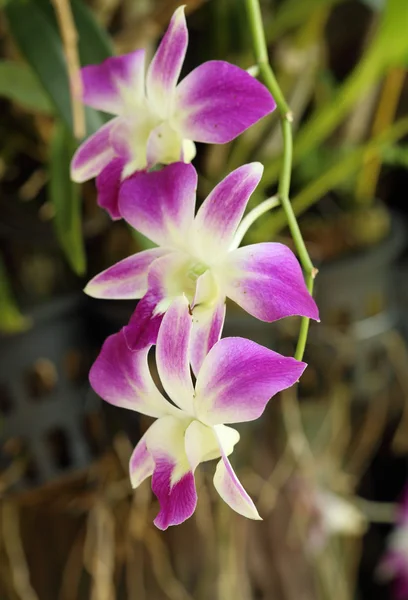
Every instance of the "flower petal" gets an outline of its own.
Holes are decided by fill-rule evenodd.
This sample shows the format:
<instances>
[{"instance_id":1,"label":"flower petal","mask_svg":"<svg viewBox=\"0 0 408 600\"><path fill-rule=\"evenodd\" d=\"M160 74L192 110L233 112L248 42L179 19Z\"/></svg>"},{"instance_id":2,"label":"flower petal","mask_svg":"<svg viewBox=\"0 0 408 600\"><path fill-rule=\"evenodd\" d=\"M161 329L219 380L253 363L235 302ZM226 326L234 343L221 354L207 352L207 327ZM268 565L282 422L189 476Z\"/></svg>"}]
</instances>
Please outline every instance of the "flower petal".
<instances>
[{"instance_id":1,"label":"flower petal","mask_svg":"<svg viewBox=\"0 0 408 600\"><path fill-rule=\"evenodd\" d=\"M71 162L71 179L76 182L80 183L88 180L100 174L103 169L110 163L115 156L115 154L110 142L110 135L113 128L117 125L119 118L114 118L102 127L95 133L82 143L76 151Z\"/></svg>"},{"instance_id":2,"label":"flower petal","mask_svg":"<svg viewBox=\"0 0 408 600\"><path fill-rule=\"evenodd\" d=\"M103 399L111 404L139 412L149 416L157 417L167 414L178 414L180 411L165 400L156 387L150 374L147 357L149 348L135 352L129 351L123 330L107 338L98 357L92 366L89 377L91 385L95 392L100 395Z\"/></svg>"},{"instance_id":3,"label":"flower petal","mask_svg":"<svg viewBox=\"0 0 408 600\"><path fill-rule=\"evenodd\" d=\"M132 488L136 488L147 478L152 475L154 468L154 461L147 447L146 440L149 430L148 430L140 440L136 446L131 456L129 463L129 471Z\"/></svg>"},{"instance_id":4,"label":"flower petal","mask_svg":"<svg viewBox=\"0 0 408 600\"><path fill-rule=\"evenodd\" d=\"M152 167L157 164L168 164L180 161L187 162L190 162L183 159L183 141L179 134L166 122L163 122L152 130L147 141L147 163L148 167Z\"/></svg>"},{"instance_id":5,"label":"flower petal","mask_svg":"<svg viewBox=\"0 0 408 600\"><path fill-rule=\"evenodd\" d=\"M293 252L283 244L275 243L259 243L240 248L229 253L223 269L226 295L255 317L268 322L294 315L299 315L318 320L319 316L317 305L307 289L304 280L301 268Z\"/></svg>"},{"instance_id":6,"label":"flower petal","mask_svg":"<svg viewBox=\"0 0 408 600\"><path fill-rule=\"evenodd\" d=\"M159 529L165 530L168 526L180 524L192 515L196 507L197 499L193 472L185 451L184 434L191 420L179 419L169 416L161 418L153 424L147 432L146 441L147 448L154 461L154 470L152 480L152 489L160 504L160 512L153 522Z\"/></svg>"},{"instance_id":7,"label":"flower petal","mask_svg":"<svg viewBox=\"0 0 408 600\"><path fill-rule=\"evenodd\" d=\"M205 358L210 350L220 339L225 318L226 307L225 302L225 298L221 297L218 301L211 306L196 306L193 311L193 326L190 349L190 359L193 370L196 375L198 374Z\"/></svg>"},{"instance_id":8,"label":"flower petal","mask_svg":"<svg viewBox=\"0 0 408 600\"><path fill-rule=\"evenodd\" d=\"M184 12L184 6L180 6L174 13L171 20L168 28L154 56L147 73L146 88L148 97L162 118L171 113L172 105L172 99L184 60L188 43L188 32Z\"/></svg>"},{"instance_id":9,"label":"flower petal","mask_svg":"<svg viewBox=\"0 0 408 600\"><path fill-rule=\"evenodd\" d=\"M228 251L233 239L236 230L244 212L249 199L262 177L263 167L258 161L240 167L232 172L217 185L206 199L198 211L194 223L194 234L192 241L198 254L209 262L213 261L218 262L221 254Z\"/></svg>"},{"instance_id":10,"label":"flower petal","mask_svg":"<svg viewBox=\"0 0 408 600\"><path fill-rule=\"evenodd\" d=\"M140 298L147 292L148 282L148 270L153 261L167 253L166 249L160 248L153 248L135 254L124 259L95 276L87 285L84 290L87 295L97 298L116 299L136 299Z\"/></svg>"},{"instance_id":11,"label":"flower petal","mask_svg":"<svg viewBox=\"0 0 408 600\"><path fill-rule=\"evenodd\" d=\"M203 422L212 424L241 422L254 420L262 414L269 399L278 392L291 386L298 380L307 365L290 357L285 357L249 340L237 337L221 339L210 351L204 361L197 378L196 389L196 400L195 404L200 418Z\"/></svg>"},{"instance_id":12,"label":"flower petal","mask_svg":"<svg viewBox=\"0 0 408 600\"><path fill-rule=\"evenodd\" d=\"M159 376L165 390L173 402L189 414L193 414L193 407L194 389L190 372L189 355L190 337L192 326L192 317L189 312L188 300L182 296L174 300L164 317L159 331L156 349L156 359Z\"/></svg>"},{"instance_id":13,"label":"flower petal","mask_svg":"<svg viewBox=\"0 0 408 600\"><path fill-rule=\"evenodd\" d=\"M234 510L238 513L248 518L256 520L262 520L252 500L243 487L236 475L227 456L225 449L225 442L217 427L217 433L219 437L219 442L222 458L217 465L214 477L214 485L221 498Z\"/></svg>"},{"instance_id":14,"label":"flower petal","mask_svg":"<svg viewBox=\"0 0 408 600\"><path fill-rule=\"evenodd\" d=\"M225 143L230 141L267 114L273 111L276 105L267 88L246 72L238 67L223 61L209 61L199 66L183 79L177 87L176 92L176 108L180 129L183 137L199 142L214 143Z\"/></svg>"},{"instance_id":15,"label":"flower petal","mask_svg":"<svg viewBox=\"0 0 408 600\"><path fill-rule=\"evenodd\" d=\"M156 343L159 330L163 317L163 313L156 313L157 306L163 298L161 291L156 289L148 290L148 291L138 303L134 312L127 326L123 327L123 331L127 346L131 351L137 351L150 346Z\"/></svg>"},{"instance_id":16,"label":"flower petal","mask_svg":"<svg viewBox=\"0 0 408 600\"><path fill-rule=\"evenodd\" d=\"M236 443L241 439L238 431L233 428L222 425L218 425L214 428L205 425L194 419L185 432L185 445L186 453L193 472L200 463L215 459L220 457L221 453L218 436L222 437L225 444L225 451L226 455L231 454Z\"/></svg>"},{"instance_id":17,"label":"flower petal","mask_svg":"<svg viewBox=\"0 0 408 600\"><path fill-rule=\"evenodd\" d=\"M119 192L122 179L122 175L126 162L122 157L116 157L111 160L103 169L96 178L96 186L98 194L97 199L98 204L107 211L109 215L113 220L117 220L121 218L118 205L119 199Z\"/></svg>"},{"instance_id":18,"label":"flower petal","mask_svg":"<svg viewBox=\"0 0 408 600\"><path fill-rule=\"evenodd\" d=\"M109 58L98 65L90 65L81 69L83 88L83 100L84 104L111 114L122 114L126 106L126 100L131 94L132 102L136 104L141 101L144 93L144 71L145 51L141 49L125 55Z\"/></svg>"},{"instance_id":19,"label":"flower petal","mask_svg":"<svg viewBox=\"0 0 408 600\"><path fill-rule=\"evenodd\" d=\"M123 218L135 228L147 237L159 245L177 245L187 235L194 217L195 197L197 182L197 173L192 165L181 163L174 163L158 171L147 173L138 173L124 181L121 187L119 207Z\"/></svg>"}]
</instances>

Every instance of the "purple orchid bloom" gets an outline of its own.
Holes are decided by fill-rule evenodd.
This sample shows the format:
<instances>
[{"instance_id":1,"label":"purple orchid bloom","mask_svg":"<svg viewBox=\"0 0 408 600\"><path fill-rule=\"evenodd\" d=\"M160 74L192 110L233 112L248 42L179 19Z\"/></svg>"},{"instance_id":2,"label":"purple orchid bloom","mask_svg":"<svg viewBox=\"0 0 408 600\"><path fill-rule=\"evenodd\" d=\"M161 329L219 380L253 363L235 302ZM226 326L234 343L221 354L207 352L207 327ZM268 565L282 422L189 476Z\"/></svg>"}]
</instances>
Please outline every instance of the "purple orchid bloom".
<instances>
[{"instance_id":1,"label":"purple orchid bloom","mask_svg":"<svg viewBox=\"0 0 408 600\"><path fill-rule=\"evenodd\" d=\"M397 513L397 524L388 541L388 548L378 567L378 574L381 579L393 581L394 596L396 600L406 600L408 597L408 486L404 492Z\"/></svg>"},{"instance_id":2,"label":"purple orchid bloom","mask_svg":"<svg viewBox=\"0 0 408 600\"><path fill-rule=\"evenodd\" d=\"M207 353L220 338L225 316L225 301L227 296L258 319L269 322L297 314L318 320L318 310L315 302L306 288L299 263L291 250L281 243L260 243L239 248L235 235L249 199L262 176L263 168L260 163L252 163L236 169L215 187L194 216L197 173L191 164L175 163L153 173L141 173L123 182L120 197L120 212L129 223L159 246L126 258L93 278L84 290L90 296L109 299L141 299L125 332L129 348L136 349L155 342L163 315L176 297L185 295L194 318L191 348L191 360L194 372L198 372Z\"/></svg>"},{"instance_id":3,"label":"purple orchid bloom","mask_svg":"<svg viewBox=\"0 0 408 600\"><path fill-rule=\"evenodd\" d=\"M98 201L114 219L121 218L117 200L121 181L135 172L161 164L168 164L178 161L190 162L195 156L195 141L222 144L230 141L274 109L276 105L269 91L253 77L238 67L223 61L209 61L199 66L177 84L188 46L188 34L183 5L174 12L169 26L145 75L145 51L141 49L120 57L109 58L99 65L93 65L82 68L83 101L87 105L116 116L82 144L74 156L71 167L73 181L82 182L97 176Z\"/></svg>"},{"instance_id":4,"label":"purple orchid bloom","mask_svg":"<svg viewBox=\"0 0 408 600\"><path fill-rule=\"evenodd\" d=\"M193 472L201 462L221 458L216 468L214 484L222 499L241 515L253 519L261 519L254 504L238 479L228 459L239 439L239 432L225 424L244 422L256 419L262 414L270 398L280 391L293 385L304 371L306 364L289 357L285 357L244 338L225 338L216 343L203 362L198 373L195 387L192 381L189 360L193 320L188 311L188 299L181 297L174 301L164 317L157 341L156 358L158 373L162 384L173 404L167 401L156 387L149 370L148 361L149 347L132 353L128 348L122 332L107 339L90 373L90 381L93 388L103 399L111 404L139 412L157 418L137 445L130 459L130 477L133 488L152 475L152 489L160 504L160 511L154 522L158 528L165 529L169 526L180 524L192 515L196 507L197 497Z\"/></svg>"}]
</instances>

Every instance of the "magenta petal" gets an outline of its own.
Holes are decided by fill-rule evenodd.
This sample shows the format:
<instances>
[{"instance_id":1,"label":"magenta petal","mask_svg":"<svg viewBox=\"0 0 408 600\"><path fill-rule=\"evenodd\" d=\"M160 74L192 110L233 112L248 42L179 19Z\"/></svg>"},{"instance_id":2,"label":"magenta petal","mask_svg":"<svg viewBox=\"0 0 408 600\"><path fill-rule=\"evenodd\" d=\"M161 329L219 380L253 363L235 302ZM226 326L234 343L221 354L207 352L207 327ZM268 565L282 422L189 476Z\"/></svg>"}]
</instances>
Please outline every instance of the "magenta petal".
<instances>
[{"instance_id":1,"label":"magenta petal","mask_svg":"<svg viewBox=\"0 0 408 600\"><path fill-rule=\"evenodd\" d=\"M98 205L105 209L113 220L117 220L121 218L119 210L119 192L122 179L122 172L126 163L124 159L118 157L112 159L103 169L96 179L96 185L98 193L97 199Z\"/></svg>"},{"instance_id":2,"label":"magenta petal","mask_svg":"<svg viewBox=\"0 0 408 600\"><path fill-rule=\"evenodd\" d=\"M131 456L129 463L129 471L131 483L133 488L137 488L145 479L153 474L154 468L154 461L147 447L146 440L148 433L147 431L146 433L138 443L135 448Z\"/></svg>"},{"instance_id":3,"label":"magenta petal","mask_svg":"<svg viewBox=\"0 0 408 600\"><path fill-rule=\"evenodd\" d=\"M123 330L107 338L98 357L91 368L89 377L91 385L95 392L110 404L137 411L150 416L157 417L171 413L177 410L168 403L160 393L153 382L148 365L147 357L149 348L136 352L131 352L128 347Z\"/></svg>"},{"instance_id":4,"label":"magenta petal","mask_svg":"<svg viewBox=\"0 0 408 600\"><path fill-rule=\"evenodd\" d=\"M304 280L301 268L293 252L283 244L275 243L261 243L243 247L233 251L228 256L225 268L225 291L226 295L255 317L264 321L270 322L293 315L305 316L317 320L319 316L317 305L307 289Z\"/></svg>"},{"instance_id":5,"label":"magenta petal","mask_svg":"<svg viewBox=\"0 0 408 600\"><path fill-rule=\"evenodd\" d=\"M135 100L141 99L144 92L144 67L145 51L141 49L125 55L114 57L110 57L98 65L90 65L85 67L81 70L83 86L83 102L87 105L99 110L113 114L121 114L124 108L121 96L121 88L125 87L130 89Z\"/></svg>"},{"instance_id":6,"label":"magenta petal","mask_svg":"<svg viewBox=\"0 0 408 600\"><path fill-rule=\"evenodd\" d=\"M195 205L195 195L197 183L197 174L192 164L174 163L158 171L137 173L125 180L121 186L119 208L122 217L136 229L154 242L161 246L179 244L184 241L193 221Z\"/></svg>"},{"instance_id":7,"label":"magenta petal","mask_svg":"<svg viewBox=\"0 0 408 600\"><path fill-rule=\"evenodd\" d=\"M110 121L99 129L96 133L91 136L80 145L73 157L71 163L71 177L73 181L80 183L88 180L100 174L103 169L116 157L110 141L111 130L118 124L118 117Z\"/></svg>"},{"instance_id":8,"label":"magenta petal","mask_svg":"<svg viewBox=\"0 0 408 600\"><path fill-rule=\"evenodd\" d=\"M259 82L245 71L236 66L223 61L210 61L201 65L191 72L177 87L176 103L181 125L181 129L185 138L200 142L213 143L225 143L230 141L267 114L273 111L276 105L271 95L264 85Z\"/></svg>"},{"instance_id":9,"label":"magenta petal","mask_svg":"<svg viewBox=\"0 0 408 600\"><path fill-rule=\"evenodd\" d=\"M184 12L184 6L180 6L174 13L167 30L148 69L146 84L147 94L150 101L152 101L161 116L164 116L170 106L171 97L177 83L185 56L188 43L188 32Z\"/></svg>"},{"instance_id":10,"label":"magenta petal","mask_svg":"<svg viewBox=\"0 0 408 600\"><path fill-rule=\"evenodd\" d=\"M140 350L156 343L161 323L163 318L163 314L154 314L158 304L163 297L160 291L156 290L149 290L145 295L138 303L136 308L130 320L128 325L123 328L124 334L128 348L133 351Z\"/></svg>"},{"instance_id":11,"label":"magenta petal","mask_svg":"<svg viewBox=\"0 0 408 600\"><path fill-rule=\"evenodd\" d=\"M212 306L205 309L198 306L194 311L193 316L193 327L191 339L190 354L190 360L194 373L197 375L201 368L203 362L210 349L219 341L222 331L225 318L226 307L224 298L220 298L222 299Z\"/></svg>"},{"instance_id":12,"label":"magenta petal","mask_svg":"<svg viewBox=\"0 0 408 600\"><path fill-rule=\"evenodd\" d=\"M254 162L240 167L232 172L217 185L203 203L197 213L194 224L194 244L200 249L200 253L204 256L210 252L212 256L218 257L220 252L227 252L233 240L235 232L241 220L249 199L262 177L263 167L260 163Z\"/></svg>"},{"instance_id":13,"label":"magenta petal","mask_svg":"<svg viewBox=\"0 0 408 600\"><path fill-rule=\"evenodd\" d=\"M254 420L262 414L269 399L277 393L293 385L299 378L307 365L290 357L285 357L251 341L243 338L223 338L210 351L204 361L197 378L196 389L196 404L199 408L201 418L206 422L213 424L234 423Z\"/></svg>"},{"instance_id":14,"label":"magenta petal","mask_svg":"<svg viewBox=\"0 0 408 600\"><path fill-rule=\"evenodd\" d=\"M187 519L194 513L197 502L197 495L195 485L194 476L191 470L182 476L176 483L172 484L171 479L177 464L172 462L170 458L165 455L155 457L155 468L152 479L152 490L158 499L160 504L160 511L153 523L160 529L164 530L173 525L177 525L183 522Z\"/></svg>"},{"instance_id":15,"label":"magenta petal","mask_svg":"<svg viewBox=\"0 0 408 600\"><path fill-rule=\"evenodd\" d=\"M194 390L191 377L189 360L190 340L192 325L192 317L189 312L189 305L185 297L181 296L175 299L163 318L158 337L156 349L156 359L159 376L165 390L172 401L182 409L193 415L193 406Z\"/></svg>"},{"instance_id":16,"label":"magenta petal","mask_svg":"<svg viewBox=\"0 0 408 600\"><path fill-rule=\"evenodd\" d=\"M128 257L117 263L96 276L89 282L84 291L90 296L98 298L121 299L136 299L140 298L147 292L148 282L148 270L153 261L166 254L166 250L159 248L152 248Z\"/></svg>"}]
</instances>

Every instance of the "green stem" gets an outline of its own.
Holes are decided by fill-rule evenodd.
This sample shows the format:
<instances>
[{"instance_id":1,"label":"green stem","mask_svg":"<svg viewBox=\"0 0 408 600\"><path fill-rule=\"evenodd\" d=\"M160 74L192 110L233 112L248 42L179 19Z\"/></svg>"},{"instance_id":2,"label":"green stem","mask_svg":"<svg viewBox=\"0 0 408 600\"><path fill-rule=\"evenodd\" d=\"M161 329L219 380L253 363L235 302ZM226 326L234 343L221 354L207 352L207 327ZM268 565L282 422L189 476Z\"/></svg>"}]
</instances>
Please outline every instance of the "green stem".
<instances>
[{"instance_id":1,"label":"green stem","mask_svg":"<svg viewBox=\"0 0 408 600\"><path fill-rule=\"evenodd\" d=\"M278 189L278 194L302 266L305 272L307 285L311 293L313 286L313 280L317 272L313 265L306 247L289 198L292 164L293 145L291 124L292 120L292 114L272 70L269 61L260 7L259 0L245 0L248 15L253 46L256 61L259 67L261 77L274 98L280 114L283 139L283 157ZM309 319L305 317L302 320L295 356L298 360L302 359L307 339L309 324Z\"/></svg>"}]
</instances>

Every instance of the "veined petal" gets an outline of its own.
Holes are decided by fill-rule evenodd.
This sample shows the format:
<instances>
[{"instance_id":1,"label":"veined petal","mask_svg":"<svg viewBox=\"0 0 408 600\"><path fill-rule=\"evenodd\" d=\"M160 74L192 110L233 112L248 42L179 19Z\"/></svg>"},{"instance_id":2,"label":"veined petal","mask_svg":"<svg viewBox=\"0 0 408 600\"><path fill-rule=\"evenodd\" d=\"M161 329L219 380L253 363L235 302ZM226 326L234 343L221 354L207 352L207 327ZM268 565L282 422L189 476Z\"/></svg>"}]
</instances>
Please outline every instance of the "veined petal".
<instances>
[{"instance_id":1,"label":"veined petal","mask_svg":"<svg viewBox=\"0 0 408 600\"><path fill-rule=\"evenodd\" d=\"M140 102L144 94L144 71L145 51L141 49L125 55L109 58L98 65L90 65L81 69L83 88L83 100L84 104L111 114L123 114L126 108L126 102L130 99L135 106Z\"/></svg>"},{"instance_id":2,"label":"veined petal","mask_svg":"<svg viewBox=\"0 0 408 600\"><path fill-rule=\"evenodd\" d=\"M162 170L148 173L138 173L124 181L121 187L119 207L123 218L135 228L147 237L159 245L166 246L179 246L181 241L185 239L193 221L195 205L195 195L197 183L197 173L192 165L181 163L175 163L163 168Z\"/></svg>"},{"instance_id":3,"label":"veined petal","mask_svg":"<svg viewBox=\"0 0 408 600\"><path fill-rule=\"evenodd\" d=\"M243 487L235 473L227 456L224 436L217 425L217 432L221 454L222 458L217 465L214 477L214 485L221 498L234 510L238 513L248 518L256 520L262 520L252 500Z\"/></svg>"},{"instance_id":4,"label":"veined petal","mask_svg":"<svg viewBox=\"0 0 408 600\"><path fill-rule=\"evenodd\" d=\"M203 362L208 353L211 349L220 339L225 318L226 307L225 302L225 298L221 297L213 304L209 306L196 306L193 311L193 326L190 349L190 359L193 370L196 375L199 373Z\"/></svg>"},{"instance_id":5,"label":"veined petal","mask_svg":"<svg viewBox=\"0 0 408 600\"><path fill-rule=\"evenodd\" d=\"M92 366L89 377L92 388L106 401L111 404L139 412L149 416L158 417L168 414L177 414L181 412L164 399L156 387L151 376L148 365L148 347L135 353L129 350L123 331L123 330L107 338L98 357Z\"/></svg>"},{"instance_id":6,"label":"veined petal","mask_svg":"<svg viewBox=\"0 0 408 600\"><path fill-rule=\"evenodd\" d=\"M160 504L160 512L153 522L159 529L165 530L168 526L180 524L192 515L196 507L197 499L193 472L185 451L184 434L192 419L179 419L169 416L158 419L149 429L146 436L146 447L154 461L154 470L152 480L152 489Z\"/></svg>"},{"instance_id":7,"label":"veined petal","mask_svg":"<svg viewBox=\"0 0 408 600\"><path fill-rule=\"evenodd\" d=\"M197 413L202 421L209 424L234 423L254 420L262 414L269 399L277 393L291 386L299 379L307 365L290 357L285 357L254 342L243 338L234 337L222 339L214 345L205 359L197 378L195 404Z\"/></svg>"},{"instance_id":8,"label":"veined petal","mask_svg":"<svg viewBox=\"0 0 408 600\"><path fill-rule=\"evenodd\" d=\"M107 211L109 215L113 220L117 220L121 218L118 205L119 199L119 192L122 179L122 175L126 162L123 158L119 157L114 158L105 166L96 179L96 186L98 194L97 199L98 204Z\"/></svg>"},{"instance_id":9,"label":"veined petal","mask_svg":"<svg viewBox=\"0 0 408 600\"><path fill-rule=\"evenodd\" d=\"M240 167L232 172L217 185L206 199L198 211L194 223L194 234L191 240L197 252L201 256L206 257L209 262L213 261L218 262L221 256L227 252L232 242L235 232L242 217L249 199L262 177L263 167L261 163L255 162Z\"/></svg>"},{"instance_id":10,"label":"veined petal","mask_svg":"<svg viewBox=\"0 0 408 600\"><path fill-rule=\"evenodd\" d=\"M219 458L221 454L218 436L222 437L225 445L224 447L226 455L232 454L235 444L240 440L240 435L235 429L223 425L219 425L214 428L205 425L194 419L188 427L185 433L185 446L186 452L191 468L193 472L200 463Z\"/></svg>"},{"instance_id":11,"label":"veined petal","mask_svg":"<svg viewBox=\"0 0 408 600\"><path fill-rule=\"evenodd\" d=\"M176 92L176 113L181 133L184 137L195 141L209 143L225 143L230 141L267 114L273 111L276 105L267 88L246 72L238 67L223 61L209 61L199 66L183 79L177 87Z\"/></svg>"},{"instance_id":12,"label":"veined petal","mask_svg":"<svg viewBox=\"0 0 408 600\"><path fill-rule=\"evenodd\" d=\"M80 183L88 180L100 174L101 172L115 156L110 140L111 131L117 124L120 118L114 118L103 126L95 133L82 143L77 150L74 155L71 162L71 179L76 182Z\"/></svg>"},{"instance_id":13,"label":"veined petal","mask_svg":"<svg viewBox=\"0 0 408 600\"><path fill-rule=\"evenodd\" d=\"M90 296L97 298L118 299L136 299L140 298L147 292L148 282L148 269L154 260L168 253L167 249L161 248L153 248L135 254L124 259L95 276L87 285L84 291Z\"/></svg>"},{"instance_id":14,"label":"veined petal","mask_svg":"<svg viewBox=\"0 0 408 600\"><path fill-rule=\"evenodd\" d=\"M127 326L123 327L123 331L127 346L130 350L135 351L148 347L156 343L159 330L163 317L163 313L156 313L158 305L163 299L163 295L161 289L150 289L138 303L134 312Z\"/></svg>"},{"instance_id":15,"label":"veined petal","mask_svg":"<svg viewBox=\"0 0 408 600\"><path fill-rule=\"evenodd\" d=\"M144 480L152 475L154 470L154 461L147 447L146 440L149 430L148 430L140 440L136 446L131 456L129 463L129 471L132 488L137 488Z\"/></svg>"},{"instance_id":16,"label":"veined petal","mask_svg":"<svg viewBox=\"0 0 408 600\"><path fill-rule=\"evenodd\" d=\"M183 141L178 132L175 131L167 122L163 122L152 130L147 141L147 164L149 168L157 164L168 164L180 161L187 162L183 158Z\"/></svg>"},{"instance_id":17,"label":"veined petal","mask_svg":"<svg viewBox=\"0 0 408 600\"><path fill-rule=\"evenodd\" d=\"M184 60L188 43L188 32L184 12L184 6L180 6L174 13L171 20L168 28L162 40L150 65L147 73L146 88L148 98L154 105L159 114L164 117L171 113L174 92Z\"/></svg>"},{"instance_id":18,"label":"veined petal","mask_svg":"<svg viewBox=\"0 0 408 600\"><path fill-rule=\"evenodd\" d=\"M226 295L237 303L249 313L259 319L269 322L293 315L305 316L317 320L319 316L317 305L307 289L304 280L301 268L294 254L287 246L277 243L259 243L240 248L229 253L223 269Z\"/></svg>"},{"instance_id":19,"label":"veined petal","mask_svg":"<svg viewBox=\"0 0 408 600\"><path fill-rule=\"evenodd\" d=\"M190 338L192 326L192 317L189 312L188 300L181 296L174 300L164 317L159 331L156 349L156 359L159 376L163 386L172 401L182 409L193 416L193 407L194 389L191 377L189 360Z\"/></svg>"}]
</instances>

